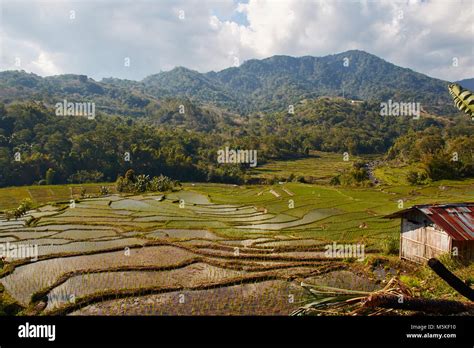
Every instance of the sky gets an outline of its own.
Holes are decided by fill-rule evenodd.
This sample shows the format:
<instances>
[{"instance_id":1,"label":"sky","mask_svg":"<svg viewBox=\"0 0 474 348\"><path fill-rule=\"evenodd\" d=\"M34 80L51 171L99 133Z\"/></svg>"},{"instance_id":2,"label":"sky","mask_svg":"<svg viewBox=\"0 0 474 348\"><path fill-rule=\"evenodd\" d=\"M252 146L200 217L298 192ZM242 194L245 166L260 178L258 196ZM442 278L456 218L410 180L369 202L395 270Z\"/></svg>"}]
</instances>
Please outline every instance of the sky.
<instances>
[{"instance_id":1,"label":"sky","mask_svg":"<svg viewBox=\"0 0 474 348\"><path fill-rule=\"evenodd\" d=\"M474 0L407 0L403 1L379 0L128 0L55 0L51 1L29 0L0 0L0 70L23 70L43 76L71 73L87 75L97 80L106 77L114 77L139 80L149 75L181 66L202 72L217 71L240 64L249 59L260 59L276 55L305 56L321 56L357 49L367 51L395 64L435 77L450 81L474 77Z\"/></svg>"}]
</instances>

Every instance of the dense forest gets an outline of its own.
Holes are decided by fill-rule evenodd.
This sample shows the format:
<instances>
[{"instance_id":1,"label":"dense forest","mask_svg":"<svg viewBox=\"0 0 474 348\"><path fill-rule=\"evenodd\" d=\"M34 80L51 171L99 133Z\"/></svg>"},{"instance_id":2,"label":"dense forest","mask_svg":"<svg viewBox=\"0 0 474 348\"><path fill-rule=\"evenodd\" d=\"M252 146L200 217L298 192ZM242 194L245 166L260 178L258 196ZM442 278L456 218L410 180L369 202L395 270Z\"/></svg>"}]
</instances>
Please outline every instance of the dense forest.
<instances>
[{"instance_id":1,"label":"dense forest","mask_svg":"<svg viewBox=\"0 0 474 348\"><path fill-rule=\"evenodd\" d=\"M427 163L427 175L434 179L473 176L473 126L468 118L457 115L449 118L422 117L418 121L405 117L381 117L379 104L366 102L356 103L340 98L321 98L313 100L305 100L295 106L294 112L255 113L245 117L233 118L221 112L197 106L188 100L167 100L152 116L139 118L98 114L93 120L76 116L57 116L53 109L40 102L23 102L0 105L0 186L40 184L112 181L130 169L153 176L165 175L180 181L205 181L238 183L249 182L250 178L247 174L248 164L231 165L217 163L217 151L226 146L237 149L258 150L258 163L262 164L271 159L284 159L308 156L311 150L356 154L378 154L387 158L408 162L415 161ZM449 160L453 152L457 153L456 161ZM184 114L179 111L182 105L186 106Z\"/></svg>"}]
</instances>

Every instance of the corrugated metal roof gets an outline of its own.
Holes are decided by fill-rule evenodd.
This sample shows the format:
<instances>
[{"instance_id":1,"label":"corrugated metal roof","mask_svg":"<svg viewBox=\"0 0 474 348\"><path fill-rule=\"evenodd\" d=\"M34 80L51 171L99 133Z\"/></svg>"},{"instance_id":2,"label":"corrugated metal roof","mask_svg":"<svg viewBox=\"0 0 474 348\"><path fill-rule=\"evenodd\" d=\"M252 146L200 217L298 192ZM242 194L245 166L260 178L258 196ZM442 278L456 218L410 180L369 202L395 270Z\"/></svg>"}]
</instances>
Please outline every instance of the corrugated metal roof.
<instances>
[{"instance_id":1,"label":"corrugated metal roof","mask_svg":"<svg viewBox=\"0 0 474 348\"><path fill-rule=\"evenodd\" d=\"M418 210L427 216L427 218L444 230L455 240L461 241L466 240L474 240L474 203L457 203L455 204L433 205L416 205L408 209L402 210L386 217L391 218L400 217L409 212L414 210Z\"/></svg>"},{"instance_id":2,"label":"corrugated metal roof","mask_svg":"<svg viewBox=\"0 0 474 348\"><path fill-rule=\"evenodd\" d=\"M458 209L458 207L450 207L434 206L429 209L434 213L428 216L434 223L451 235L454 240L474 240L474 205L462 207L459 208L468 208L469 213L464 209Z\"/></svg>"},{"instance_id":3,"label":"corrugated metal roof","mask_svg":"<svg viewBox=\"0 0 474 348\"><path fill-rule=\"evenodd\" d=\"M432 213L430 209L428 208L420 208L420 209L423 213L427 215L431 215Z\"/></svg>"}]
</instances>

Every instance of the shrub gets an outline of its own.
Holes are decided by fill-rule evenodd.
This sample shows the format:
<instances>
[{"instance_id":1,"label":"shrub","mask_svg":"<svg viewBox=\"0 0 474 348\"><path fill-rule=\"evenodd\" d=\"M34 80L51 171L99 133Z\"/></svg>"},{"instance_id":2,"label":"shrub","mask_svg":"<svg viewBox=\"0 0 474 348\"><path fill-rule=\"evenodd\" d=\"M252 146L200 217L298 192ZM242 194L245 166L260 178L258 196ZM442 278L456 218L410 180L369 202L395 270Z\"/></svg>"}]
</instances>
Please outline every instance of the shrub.
<instances>
[{"instance_id":1,"label":"shrub","mask_svg":"<svg viewBox=\"0 0 474 348\"><path fill-rule=\"evenodd\" d=\"M116 181L115 185L118 192L125 192L125 181L123 177L121 176L119 176Z\"/></svg>"},{"instance_id":2,"label":"shrub","mask_svg":"<svg viewBox=\"0 0 474 348\"><path fill-rule=\"evenodd\" d=\"M133 192L137 192L141 193L147 191L150 181L150 179L148 175L141 174L137 176L136 175L133 185Z\"/></svg>"},{"instance_id":3,"label":"shrub","mask_svg":"<svg viewBox=\"0 0 474 348\"><path fill-rule=\"evenodd\" d=\"M125 177L119 176L116 181L116 188L118 192L142 193L147 191L158 192L170 191L181 185L178 181L173 180L167 176L161 175L150 179L149 175L140 174L136 176L133 170L128 170L125 175Z\"/></svg>"},{"instance_id":4,"label":"shrub","mask_svg":"<svg viewBox=\"0 0 474 348\"><path fill-rule=\"evenodd\" d=\"M305 176L300 176L302 175L298 176L297 176L295 180L296 181L300 183L306 183L306 181L304 177Z\"/></svg>"},{"instance_id":5,"label":"shrub","mask_svg":"<svg viewBox=\"0 0 474 348\"><path fill-rule=\"evenodd\" d=\"M105 186L101 186L100 190L100 194L103 195L108 195L109 193L109 188Z\"/></svg>"},{"instance_id":6,"label":"shrub","mask_svg":"<svg viewBox=\"0 0 474 348\"><path fill-rule=\"evenodd\" d=\"M400 281L405 284L411 288L419 288L421 287L421 283L420 280L414 277L406 275L401 275L400 277Z\"/></svg>"},{"instance_id":7,"label":"shrub","mask_svg":"<svg viewBox=\"0 0 474 348\"><path fill-rule=\"evenodd\" d=\"M67 181L70 183L76 183L80 184L85 183L91 183L98 182L102 181L104 174L98 171L94 170L90 171L85 170L81 170L68 177Z\"/></svg>"},{"instance_id":8,"label":"shrub","mask_svg":"<svg viewBox=\"0 0 474 348\"><path fill-rule=\"evenodd\" d=\"M358 183L362 182L369 179L367 168L366 168L364 163L360 162L355 162L352 169L349 173L349 174L354 181Z\"/></svg>"},{"instance_id":9,"label":"shrub","mask_svg":"<svg viewBox=\"0 0 474 348\"><path fill-rule=\"evenodd\" d=\"M133 169L129 169L125 174L125 179L129 181L134 182L135 178L135 173Z\"/></svg>"},{"instance_id":10,"label":"shrub","mask_svg":"<svg viewBox=\"0 0 474 348\"><path fill-rule=\"evenodd\" d=\"M180 184L172 180L168 177L161 175L157 177L154 177L150 182L150 191L157 191L162 192L171 190L177 185L181 186L180 185Z\"/></svg>"},{"instance_id":11,"label":"shrub","mask_svg":"<svg viewBox=\"0 0 474 348\"><path fill-rule=\"evenodd\" d=\"M46 172L45 178L46 184L47 185L52 185L54 183L54 179L55 171L51 168L49 168Z\"/></svg>"},{"instance_id":12,"label":"shrub","mask_svg":"<svg viewBox=\"0 0 474 348\"><path fill-rule=\"evenodd\" d=\"M383 253L386 255L397 255L399 252L399 239L394 237L392 237L385 240L383 246Z\"/></svg>"},{"instance_id":13,"label":"shrub","mask_svg":"<svg viewBox=\"0 0 474 348\"><path fill-rule=\"evenodd\" d=\"M126 172L124 177L120 176L117 178L116 183L116 188L118 192L136 192L135 189L135 175L134 171L131 169Z\"/></svg>"},{"instance_id":14,"label":"shrub","mask_svg":"<svg viewBox=\"0 0 474 348\"><path fill-rule=\"evenodd\" d=\"M412 185L422 185L427 183L428 177L427 173L425 171L419 172L421 171L409 171L407 174L407 182Z\"/></svg>"},{"instance_id":15,"label":"shrub","mask_svg":"<svg viewBox=\"0 0 474 348\"><path fill-rule=\"evenodd\" d=\"M461 163L457 162L453 162L447 155L430 156L429 158L428 155L424 160L424 166L426 167L426 171L429 177L434 181L446 179L455 179L460 176L459 172Z\"/></svg>"},{"instance_id":16,"label":"shrub","mask_svg":"<svg viewBox=\"0 0 474 348\"><path fill-rule=\"evenodd\" d=\"M355 162L350 170L345 170L343 173L331 178L330 183L331 185L354 186L367 186L371 185L367 169L364 162Z\"/></svg>"},{"instance_id":17,"label":"shrub","mask_svg":"<svg viewBox=\"0 0 474 348\"><path fill-rule=\"evenodd\" d=\"M274 185L275 184L279 182L277 181L279 181L277 177L273 176L267 179L266 180L266 184L270 185Z\"/></svg>"},{"instance_id":18,"label":"shrub","mask_svg":"<svg viewBox=\"0 0 474 348\"><path fill-rule=\"evenodd\" d=\"M337 175L332 178L331 177L330 184L335 186L340 185L341 185L340 176L341 175Z\"/></svg>"},{"instance_id":19,"label":"shrub","mask_svg":"<svg viewBox=\"0 0 474 348\"><path fill-rule=\"evenodd\" d=\"M28 198L24 199L23 199L19 206L16 209L12 210L6 212L6 217L8 221L12 218L18 219L19 218L26 214L26 212L32 208L33 204L33 202Z\"/></svg>"}]
</instances>

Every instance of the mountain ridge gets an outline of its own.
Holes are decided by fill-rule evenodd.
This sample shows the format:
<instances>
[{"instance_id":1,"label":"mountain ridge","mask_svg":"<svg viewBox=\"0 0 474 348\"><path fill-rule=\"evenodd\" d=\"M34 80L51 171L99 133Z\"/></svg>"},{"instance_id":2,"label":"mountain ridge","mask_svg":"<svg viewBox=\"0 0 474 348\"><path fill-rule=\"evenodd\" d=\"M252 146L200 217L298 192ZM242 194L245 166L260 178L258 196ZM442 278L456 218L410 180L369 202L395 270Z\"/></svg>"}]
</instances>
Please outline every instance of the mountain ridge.
<instances>
[{"instance_id":1,"label":"mountain ridge","mask_svg":"<svg viewBox=\"0 0 474 348\"><path fill-rule=\"evenodd\" d=\"M469 89L469 90L474 91L474 78L466 78L455 82L459 84L464 88Z\"/></svg>"},{"instance_id":2,"label":"mountain ridge","mask_svg":"<svg viewBox=\"0 0 474 348\"><path fill-rule=\"evenodd\" d=\"M203 73L184 67L176 67L170 70L150 75L138 81L115 78L106 78L96 81L84 75L75 75L71 74L43 77L33 74L17 72L17 79L9 80L13 72L0 72L0 91L7 90L14 98L17 87L28 93L16 93L16 95L32 95L42 91L60 95L70 92L91 96L106 94L106 100L119 95L125 100L138 100L132 103L136 109L136 114L140 115L139 108L166 98L186 98L198 104L210 104L236 113L245 114L262 111L272 111L281 110L304 99L309 99L324 96L343 97L374 102L387 100L418 101L427 109L435 113L454 113L447 89L449 82L427 76L407 68L398 66L370 53L359 50L350 50L343 52L319 57L309 56L295 57L284 55L277 55L262 59L251 59L244 62L239 66ZM106 102L113 105L113 99Z\"/></svg>"}]
</instances>

